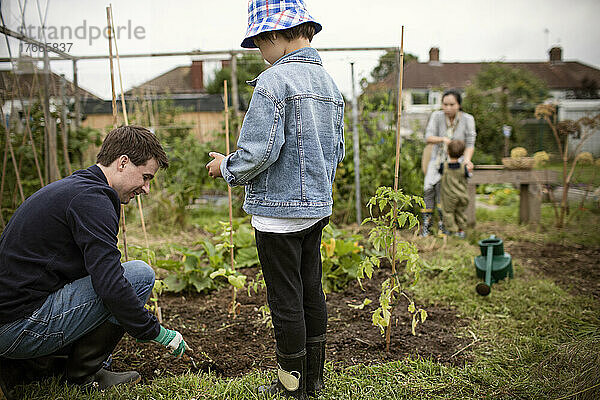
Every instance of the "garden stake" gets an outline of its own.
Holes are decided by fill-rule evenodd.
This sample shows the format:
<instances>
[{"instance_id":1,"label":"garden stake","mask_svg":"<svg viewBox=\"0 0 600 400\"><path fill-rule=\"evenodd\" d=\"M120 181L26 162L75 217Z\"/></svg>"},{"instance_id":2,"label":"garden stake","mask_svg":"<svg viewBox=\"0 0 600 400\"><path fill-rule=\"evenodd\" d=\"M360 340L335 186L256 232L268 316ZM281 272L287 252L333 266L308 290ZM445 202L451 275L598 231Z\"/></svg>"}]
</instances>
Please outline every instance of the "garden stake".
<instances>
[{"instance_id":1,"label":"garden stake","mask_svg":"<svg viewBox=\"0 0 600 400\"><path fill-rule=\"evenodd\" d=\"M25 109L26 111L25 119L27 132L32 147L34 160L40 181L41 187L45 186L41 171L40 165L38 161L37 153L33 136L31 130L29 122L29 118L31 109L31 104L33 104L33 89L36 84L37 78L37 72L34 68L34 78L31 89L30 94L30 101L26 108L24 107L22 93L21 94L20 84L18 80L18 74L14 74L14 79L18 97L19 97L21 105L21 109ZM10 59L12 60L12 54L7 35L5 35L6 44ZM6 83L7 82L3 82L5 87L8 87ZM3 18L2 20L3 24L4 22Z\"/></svg>"},{"instance_id":2,"label":"garden stake","mask_svg":"<svg viewBox=\"0 0 600 400\"><path fill-rule=\"evenodd\" d=\"M394 187L394 191L398 190L399 176L400 143L401 143L400 131L401 123L403 72L403 58L404 60L403 46L404 26L402 26L401 33L401 41L399 67L398 85L397 108L396 146L395 170ZM393 222L394 226L393 231L392 256L392 275L394 284L398 284L398 279L396 273L396 258L397 236L396 222L397 218L397 203L395 200L393 211ZM391 334L391 320L386 329L386 352L390 352ZM392 291L390 302L391 307L390 314L393 312L393 293Z\"/></svg>"},{"instance_id":3,"label":"garden stake","mask_svg":"<svg viewBox=\"0 0 600 400\"><path fill-rule=\"evenodd\" d=\"M10 153L12 162L15 169L16 180L22 202L26 201L25 200L22 185L20 177L20 172L17 164L16 159L10 138L10 135L7 122L3 112L2 114L2 124L6 127L5 132L5 139L8 146L8 149Z\"/></svg>"},{"instance_id":4,"label":"garden stake","mask_svg":"<svg viewBox=\"0 0 600 400\"><path fill-rule=\"evenodd\" d=\"M228 199L229 213L230 235L230 256L231 268L233 272L235 270L234 261L233 234L232 209L232 188L228 185ZM227 80L224 80L224 101L225 123L226 149L226 155L229 155L230 151L229 134L229 118L228 95L228 89ZM233 287L232 302L230 311L233 315L234 320L237 315L236 311L237 307L237 291L236 287Z\"/></svg>"},{"instance_id":5,"label":"garden stake","mask_svg":"<svg viewBox=\"0 0 600 400\"><path fill-rule=\"evenodd\" d=\"M120 61L116 37L114 37L115 53L117 61L117 66L119 77L120 90L123 116L125 125L129 125L126 105L122 81L122 77L120 65ZM136 199L140 216L140 219L145 240L147 259L148 264L151 265L149 244L147 232L145 225L142 203L139 194ZM155 299L155 313L160 323L162 323L162 316L161 309L158 305L158 296L154 289L152 294ZM112 10L112 5L109 5L110 15L110 22L111 26L114 26L114 20ZM123 220L123 225L125 225L125 220ZM127 255L126 260L127 262Z\"/></svg>"},{"instance_id":6,"label":"garden stake","mask_svg":"<svg viewBox=\"0 0 600 400\"><path fill-rule=\"evenodd\" d=\"M117 120L117 112L114 75L113 57L112 50L112 35L111 12L111 6L106 7L107 19L107 33L109 45L109 59L112 95L112 103L113 125L113 129L117 128L118 123ZM120 208L121 220L121 225L124 249L124 258L126 262L128 261L127 240L126 236L126 232L125 215L123 206L122 204Z\"/></svg>"}]
</instances>

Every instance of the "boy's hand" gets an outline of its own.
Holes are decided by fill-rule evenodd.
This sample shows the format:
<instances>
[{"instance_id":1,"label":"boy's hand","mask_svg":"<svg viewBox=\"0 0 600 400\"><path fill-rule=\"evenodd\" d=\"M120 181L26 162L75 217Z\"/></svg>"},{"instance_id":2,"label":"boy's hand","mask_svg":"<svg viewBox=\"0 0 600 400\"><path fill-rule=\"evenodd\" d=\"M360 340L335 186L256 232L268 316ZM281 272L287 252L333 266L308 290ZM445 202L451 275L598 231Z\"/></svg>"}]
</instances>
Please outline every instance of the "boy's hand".
<instances>
[{"instance_id":1,"label":"boy's hand","mask_svg":"<svg viewBox=\"0 0 600 400\"><path fill-rule=\"evenodd\" d=\"M216 152L211 152L210 151L209 156L215 158L208 163L207 163L206 167L208 170L209 177L210 176L214 178L221 177L222 175L220 169L220 167L221 163L225 157L224 155Z\"/></svg>"}]
</instances>

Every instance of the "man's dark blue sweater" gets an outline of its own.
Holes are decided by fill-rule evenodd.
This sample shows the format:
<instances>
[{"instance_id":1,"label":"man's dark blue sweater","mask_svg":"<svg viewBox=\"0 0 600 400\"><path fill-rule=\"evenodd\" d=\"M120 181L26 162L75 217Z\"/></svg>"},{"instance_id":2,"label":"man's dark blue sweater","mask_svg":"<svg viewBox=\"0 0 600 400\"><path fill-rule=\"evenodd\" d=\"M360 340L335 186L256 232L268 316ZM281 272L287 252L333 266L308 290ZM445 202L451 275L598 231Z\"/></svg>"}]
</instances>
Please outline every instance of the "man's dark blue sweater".
<instances>
[{"instance_id":1,"label":"man's dark blue sweater","mask_svg":"<svg viewBox=\"0 0 600 400\"><path fill-rule=\"evenodd\" d=\"M120 203L117 192L109 186L106 177L100 168L95 165L83 170L77 171L70 176L45 186L30 197L19 207L4 230L0 239L0 324L15 321L29 316L42 305L49 295L76 280L90 275L93 288L105 306L129 334L138 339L154 339L160 332L159 322L146 310L129 282L125 279L120 261L121 254L117 246Z\"/></svg>"}]
</instances>

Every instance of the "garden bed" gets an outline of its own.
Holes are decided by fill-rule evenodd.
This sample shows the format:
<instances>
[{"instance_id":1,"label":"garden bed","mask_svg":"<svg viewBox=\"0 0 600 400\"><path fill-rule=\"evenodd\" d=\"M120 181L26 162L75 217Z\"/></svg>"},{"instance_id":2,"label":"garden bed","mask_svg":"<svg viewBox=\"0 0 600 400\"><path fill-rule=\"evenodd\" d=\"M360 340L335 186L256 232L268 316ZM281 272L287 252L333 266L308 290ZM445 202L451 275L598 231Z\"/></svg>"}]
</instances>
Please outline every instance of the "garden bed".
<instances>
[{"instance_id":1,"label":"garden bed","mask_svg":"<svg viewBox=\"0 0 600 400\"><path fill-rule=\"evenodd\" d=\"M138 343L128 335L115 350L113 366L115 370L137 369L146 381L166 375L209 370L220 376L231 377L240 376L256 369L274 369L276 365L274 357L274 339L272 331L261 320L260 308L266 301L265 291L248 297L247 291L238 291L239 315L232 320L226 312L231 301L231 288L226 288L209 294L165 295L160 298L165 326L180 331L193 350L193 361L187 358L177 360L166 354L162 347L152 343ZM417 336L412 336L410 329L410 318L403 300L394 312L393 319L395 325L392 335L391 350L388 354L384 348L385 344L378 328L371 324L371 313L376 307L379 287L384 277L376 274L373 281L365 280L363 284L365 291L361 290L357 282L352 282L345 292L327 294L329 319L327 338L327 358L338 368L362 363L369 364L393 361L414 354L444 363L463 364L469 357L468 349L461 352L471 341L471 337L458 337L458 331L468 323L458 318L456 311L447 307L427 306L428 320L417 328ZM347 304L360 305L366 296L374 301L363 310L352 308ZM252 276L256 273L256 269L245 269L245 273Z\"/></svg>"},{"instance_id":2,"label":"garden bed","mask_svg":"<svg viewBox=\"0 0 600 400\"><path fill-rule=\"evenodd\" d=\"M530 268L541 272L572 293L580 295L589 295L600 301L600 247L583 246L579 244L537 243L526 241L506 241L505 250Z\"/></svg>"}]
</instances>

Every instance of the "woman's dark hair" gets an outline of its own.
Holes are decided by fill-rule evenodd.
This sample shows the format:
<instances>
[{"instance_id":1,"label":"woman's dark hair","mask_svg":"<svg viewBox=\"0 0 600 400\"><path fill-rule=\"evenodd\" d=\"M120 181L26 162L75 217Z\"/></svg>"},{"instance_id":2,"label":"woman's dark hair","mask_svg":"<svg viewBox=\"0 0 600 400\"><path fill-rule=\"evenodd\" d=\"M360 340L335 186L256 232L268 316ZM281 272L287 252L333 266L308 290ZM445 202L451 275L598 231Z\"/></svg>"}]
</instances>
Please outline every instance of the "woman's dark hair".
<instances>
[{"instance_id":1,"label":"woman's dark hair","mask_svg":"<svg viewBox=\"0 0 600 400\"><path fill-rule=\"evenodd\" d=\"M448 95L453 95L459 105L459 109L462 110L462 97L459 91L455 89L449 89L444 92L442 96L442 101Z\"/></svg>"},{"instance_id":2,"label":"woman's dark hair","mask_svg":"<svg viewBox=\"0 0 600 400\"><path fill-rule=\"evenodd\" d=\"M154 134L147 129L140 126L129 125L119 127L109 132L105 139L97 156L97 163L107 167L115 160L122 155L127 155L133 164L137 166L143 165L153 157L161 169L168 168L168 158L161 144Z\"/></svg>"}]
</instances>

